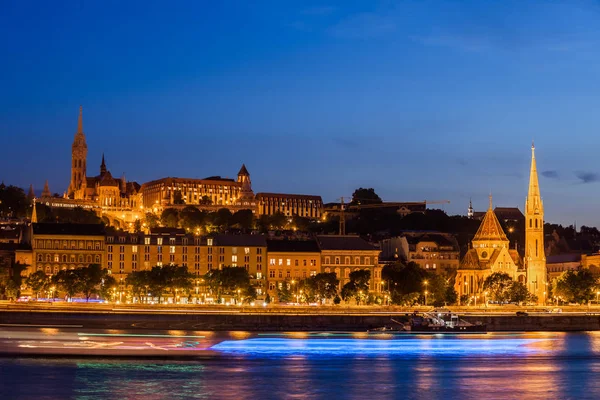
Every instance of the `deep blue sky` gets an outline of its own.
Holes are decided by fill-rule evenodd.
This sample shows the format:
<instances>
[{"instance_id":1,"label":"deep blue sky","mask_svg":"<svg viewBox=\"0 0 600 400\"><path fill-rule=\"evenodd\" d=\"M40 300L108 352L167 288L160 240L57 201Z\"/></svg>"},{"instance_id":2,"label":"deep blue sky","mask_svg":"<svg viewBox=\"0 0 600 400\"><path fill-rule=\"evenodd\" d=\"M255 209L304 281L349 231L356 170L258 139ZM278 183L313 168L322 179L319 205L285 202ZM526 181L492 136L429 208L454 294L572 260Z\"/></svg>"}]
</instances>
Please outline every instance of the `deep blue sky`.
<instances>
[{"instance_id":1,"label":"deep blue sky","mask_svg":"<svg viewBox=\"0 0 600 400\"><path fill-rule=\"evenodd\" d=\"M374 187L385 201L451 200L445 211L464 214L471 196L476 209L485 210L490 189L496 205L523 207L527 186L531 139L535 140L547 221L600 225L600 167L598 163L600 108L600 8L596 1L341 1L62 1L0 1L0 131L4 144L0 163L0 178L6 182L40 189L47 178L53 191L63 191L68 187L71 145L76 128L78 107L82 103L88 147L88 174L95 173L104 151L110 171L141 183L165 176L198 177L217 175L233 177L243 162L248 166L255 190L323 195L325 201L350 194L359 186Z\"/></svg>"}]
</instances>

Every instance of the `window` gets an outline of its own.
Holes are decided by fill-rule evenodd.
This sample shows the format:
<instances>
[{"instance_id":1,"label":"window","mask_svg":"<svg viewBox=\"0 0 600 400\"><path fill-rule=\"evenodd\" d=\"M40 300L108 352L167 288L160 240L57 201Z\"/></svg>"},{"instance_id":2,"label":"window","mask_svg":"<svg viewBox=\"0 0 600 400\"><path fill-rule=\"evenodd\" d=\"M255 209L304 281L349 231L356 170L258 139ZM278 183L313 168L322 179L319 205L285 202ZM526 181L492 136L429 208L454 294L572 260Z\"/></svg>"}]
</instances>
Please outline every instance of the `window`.
<instances>
[{"instance_id":1,"label":"window","mask_svg":"<svg viewBox=\"0 0 600 400\"><path fill-rule=\"evenodd\" d=\"M43 255L41 254L39 254L37 258L38 263L39 262L42 262L43 260Z\"/></svg>"},{"instance_id":2,"label":"window","mask_svg":"<svg viewBox=\"0 0 600 400\"><path fill-rule=\"evenodd\" d=\"M149 237L145 237L144 240L144 244L146 245L150 245L150 239Z\"/></svg>"},{"instance_id":3,"label":"window","mask_svg":"<svg viewBox=\"0 0 600 400\"><path fill-rule=\"evenodd\" d=\"M365 257L365 265L369 265L370 263L370 257Z\"/></svg>"},{"instance_id":4,"label":"window","mask_svg":"<svg viewBox=\"0 0 600 400\"><path fill-rule=\"evenodd\" d=\"M294 266L299 266L299 260L295 259L297 260L294 260Z\"/></svg>"},{"instance_id":5,"label":"window","mask_svg":"<svg viewBox=\"0 0 600 400\"><path fill-rule=\"evenodd\" d=\"M257 272L256 277L256 279L262 279L262 274L261 272Z\"/></svg>"},{"instance_id":6,"label":"window","mask_svg":"<svg viewBox=\"0 0 600 400\"><path fill-rule=\"evenodd\" d=\"M138 246L132 246L132 253L137 253L138 251Z\"/></svg>"},{"instance_id":7,"label":"window","mask_svg":"<svg viewBox=\"0 0 600 400\"><path fill-rule=\"evenodd\" d=\"M340 264L340 257L335 257L335 264Z\"/></svg>"},{"instance_id":8,"label":"window","mask_svg":"<svg viewBox=\"0 0 600 400\"><path fill-rule=\"evenodd\" d=\"M278 276L279 278L283 278L283 271L281 270L278 271Z\"/></svg>"},{"instance_id":9,"label":"window","mask_svg":"<svg viewBox=\"0 0 600 400\"><path fill-rule=\"evenodd\" d=\"M237 262L237 255L232 255L232 262Z\"/></svg>"},{"instance_id":10,"label":"window","mask_svg":"<svg viewBox=\"0 0 600 400\"><path fill-rule=\"evenodd\" d=\"M275 272L274 270L270 270L269 273L269 277L271 278L275 278Z\"/></svg>"},{"instance_id":11,"label":"window","mask_svg":"<svg viewBox=\"0 0 600 400\"><path fill-rule=\"evenodd\" d=\"M289 278L291 277L291 272L292 271L288 270L286 272L286 277Z\"/></svg>"},{"instance_id":12,"label":"window","mask_svg":"<svg viewBox=\"0 0 600 400\"><path fill-rule=\"evenodd\" d=\"M246 255L250 254L250 249L251 248L248 247L244 248L244 254L246 254Z\"/></svg>"},{"instance_id":13,"label":"window","mask_svg":"<svg viewBox=\"0 0 600 400\"><path fill-rule=\"evenodd\" d=\"M175 252L175 246L169 246L169 250L170 254L174 254Z\"/></svg>"},{"instance_id":14,"label":"window","mask_svg":"<svg viewBox=\"0 0 600 400\"><path fill-rule=\"evenodd\" d=\"M283 265L283 259L279 259L278 261L278 265L281 266Z\"/></svg>"},{"instance_id":15,"label":"window","mask_svg":"<svg viewBox=\"0 0 600 400\"><path fill-rule=\"evenodd\" d=\"M289 259L286 260L286 265L289 266L291 266L291 260Z\"/></svg>"},{"instance_id":16,"label":"window","mask_svg":"<svg viewBox=\"0 0 600 400\"><path fill-rule=\"evenodd\" d=\"M262 248L257 248L256 250L257 254L262 254Z\"/></svg>"},{"instance_id":17,"label":"window","mask_svg":"<svg viewBox=\"0 0 600 400\"><path fill-rule=\"evenodd\" d=\"M360 263L360 257L356 256L358 257L355 257L354 263L357 265L361 264Z\"/></svg>"},{"instance_id":18,"label":"window","mask_svg":"<svg viewBox=\"0 0 600 400\"><path fill-rule=\"evenodd\" d=\"M96 250L100 250L101 246L99 241L95 241L95 248Z\"/></svg>"},{"instance_id":19,"label":"window","mask_svg":"<svg viewBox=\"0 0 600 400\"><path fill-rule=\"evenodd\" d=\"M110 252L108 253L113 252L113 247L114 246L111 245L107 246L107 251Z\"/></svg>"},{"instance_id":20,"label":"window","mask_svg":"<svg viewBox=\"0 0 600 400\"><path fill-rule=\"evenodd\" d=\"M326 256L328 257L325 257L325 264L330 264L330 257Z\"/></svg>"},{"instance_id":21,"label":"window","mask_svg":"<svg viewBox=\"0 0 600 400\"><path fill-rule=\"evenodd\" d=\"M169 244L174 245L175 243L175 238L169 238Z\"/></svg>"},{"instance_id":22,"label":"window","mask_svg":"<svg viewBox=\"0 0 600 400\"><path fill-rule=\"evenodd\" d=\"M125 251L125 246L119 246L119 252L122 253Z\"/></svg>"},{"instance_id":23,"label":"window","mask_svg":"<svg viewBox=\"0 0 600 400\"><path fill-rule=\"evenodd\" d=\"M207 241L207 246L213 246L213 240L212 238L208 238Z\"/></svg>"},{"instance_id":24,"label":"window","mask_svg":"<svg viewBox=\"0 0 600 400\"><path fill-rule=\"evenodd\" d=\"M157 245L161 246L163 243L163 239L161 238L157 238Z\"/></svg>"},{"instance_id":25,"label":"window","mask_svg":"<svg viewBox=\"0 0 600 400\"><path fill-rule=\"evenodd\" d=\"M347 265L351 264L350 263L351 258L347 256L345 258L345 264Z\"/></svg>"}]
</instances>

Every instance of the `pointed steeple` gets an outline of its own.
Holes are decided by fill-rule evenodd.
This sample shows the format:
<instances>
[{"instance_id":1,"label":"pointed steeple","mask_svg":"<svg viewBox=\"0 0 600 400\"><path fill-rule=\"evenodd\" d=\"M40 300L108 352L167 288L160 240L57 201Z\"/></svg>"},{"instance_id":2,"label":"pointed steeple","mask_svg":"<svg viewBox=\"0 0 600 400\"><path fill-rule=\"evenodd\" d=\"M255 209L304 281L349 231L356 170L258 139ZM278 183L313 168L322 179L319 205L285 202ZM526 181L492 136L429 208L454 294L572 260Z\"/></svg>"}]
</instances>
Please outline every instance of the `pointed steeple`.
<instances>
[{"instance_id":1,"label":"pointed steeple","mask_svg":"<svg viewBox=\"0 0 600 400\"><path fill-rule=\"evenodd\" d=\"M42 198L52 197L52 195L49 189L48 179L47 181L46 179L44 187L42 194Z\"/></svg>"},{"instance_id":2,"label":"pointed steeple","mask_svg":"<svg viewBox=\"0 0 600 400\"><path fill-rule=\"evenodd\" d=\"M489 207L486 213L483 218L479 228L473 239L473 242L490 241L495 241L508 242L508 239L495 213L492 208L492 197L490 193Z\"/></svg>"},{"instance_id":3,"label":"pointed steeple","mask_svg":"<svg viewBox=\"0 0 600 400\"><path fill-rule=\"evenodd\" d=\"M107 172L107 168L106 166L104 152L102 155L102 160L100 168L100 175L102 176Z\"/></svg>"},{"instance_id":4,"label":"pointed steeple","mask_svg":"<svg viewBox=\"0 0 600 400\"><path fill-rule=\"evenodd\" d=\"M84 134L83 129L83 123L82 110L82 106L80 105L79 115L78 120L78 127L77 134Z\"/></svg>"},{"instance_id":5,"label":"pointed steeple","mask_svg":"<svg viewBox=\"0 0 600 400\"><path fill-rule=\"evenodd\" d=\"M536 213L536 209L538 213L543 212L543 206L540 193L535 155L535 147L532 141L531 152L531 162L530 175L529 186L526 204L527 212L532 213Z\"/></svg>"},{"instance_id":6,"label":"pointed steeple","mask_svg":"<svg viewBox=\"0 0 600 400\"><path fill-rule=\"evenodd\" d=\"M469 202L468 213L467 215L470 220L473 217L474 213L473 207L472 204L472 200L470 197Z\"/></svg>"},{"instance_id":7,"label":"pointed steeple","mask_svg":"<svg viewBox=\"0 0 600 400\"><path fill-rule=\"evenodd\" d=\"M37 213L36 208L36 200L34 197L32 207L33 207L31 219L31 223L38 223Z\"/></svg>"}]
</instances>

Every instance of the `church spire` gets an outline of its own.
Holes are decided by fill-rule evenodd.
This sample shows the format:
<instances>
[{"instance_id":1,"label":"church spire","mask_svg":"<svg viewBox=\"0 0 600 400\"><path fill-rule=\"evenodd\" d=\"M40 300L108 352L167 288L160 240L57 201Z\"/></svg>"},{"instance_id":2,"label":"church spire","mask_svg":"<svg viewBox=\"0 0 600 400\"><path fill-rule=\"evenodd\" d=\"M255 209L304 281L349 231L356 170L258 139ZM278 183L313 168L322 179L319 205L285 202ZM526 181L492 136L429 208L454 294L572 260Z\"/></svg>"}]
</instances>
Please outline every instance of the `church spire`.
<instances>
[{"instance_id":1,"label":"church spire","mask_svg":"<svg viewBox=\"0 0 600 400\"><path fill-rule=\"evenodd\" d=\"M32 207L33 207L31 219L31 223L38 223L37 213L36 208L36 200L34 197Z\"/></svg>"},{"instance_id":2,"label":"church spire","mask_svg":"<svg viewBox=\"0 0 600 400\"><path fill-rule=\"evenodd\" d=\"M537 210L542 213L543 207L539 187L537 168L535 156L535 147L532 141L531 152L531 161L530 176L528 193L527 198L527 207L529 212L533 213Z\"/></svg>"},{"instance_id":3,"label":"church spire","mask_svg":"<svg viewBox=\"0 0 600 400\"><path fill-rule=\"evenodd\" d=\"M47 181L46 179L44 187L42 194L42 198L47 197L51 197L51 193L49 189L48 179Z\"/></svg>"},{"instance_id":4,"label":"church spire","mask_svg":"<svg viewBox=\"0 0 600 400\"><path fill-rule=\"evenodd\" d=\"M106 166L104 152L102 155L102 160L100 168L100 175L102 176L107 172L107 168Z\"/></svg>"},{"instance_id":5,"label":"church spire","mask_svg":"<svg viewBox=\"0 0 600 400\"><path fill-rule=\"evenodd\" d=\"M84 134L83 131L83 123L82 110L82 106L80 105L79 115L78 120L78 127L77 134Z\"/></svg>"}]
</instances>

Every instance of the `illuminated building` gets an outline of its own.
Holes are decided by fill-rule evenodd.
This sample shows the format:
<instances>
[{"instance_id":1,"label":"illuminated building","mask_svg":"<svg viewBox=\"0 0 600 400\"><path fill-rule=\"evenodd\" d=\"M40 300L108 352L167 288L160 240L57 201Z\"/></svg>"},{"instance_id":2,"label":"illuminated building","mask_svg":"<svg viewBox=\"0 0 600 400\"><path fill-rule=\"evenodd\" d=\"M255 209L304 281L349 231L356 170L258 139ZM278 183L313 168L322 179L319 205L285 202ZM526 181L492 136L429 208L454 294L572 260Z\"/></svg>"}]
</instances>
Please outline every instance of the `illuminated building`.
<instances>
[{"instance_id":1,"label":"illuminated building","mask_svg":"<svg viewBox=\"0 0 600 400\"><path fill-rule=\"evenodd\" d=\"M445 233L432 231L403 231L401 236L385 239L381 243L381 259L387 261L416 262L421 268L438 273L442 273L448 276L454 274L459 265L460 257L459 247L456 239L453 235Z\"/></svg>"},{"instance_id":2,"label":"illuminated building","mask_svg":"<svg viewBox=\"0 0 600 400\"><path fill-rule=\"evenodd\" d=\"M26 273L27 275L38 270L42 270L48 275L57 273L61 270L85 267L91 264L105 265L105 235L104 226L96 224L39 223L32 225L31 245L32 249L32 262Z\"/></svg>"},{"instance_id":3,"label":"illuminated building","mask_svg":"<svg viewBox=\"0 0 600 400\"><path fill-rule=\"evenodd\" d=\"M457 273L455 284L455 288L460 296L467 295L471 296L483 294L483 282L490 275L497 272L507 273L513 279L518 279L524 283L525 272L522 267L520 257L516 249L509 249L509 241L492 207L492 199L490 195L489 208L483 218L479 228L472 241L472 246L460 262Z\"/></svg>"},{"instance_id":4,"label":"illuminated building","mask_svg":"<svg viewBox=\"0 0 600 400\"><path fill-rule=\"evenodd\" d=\"M340 291L345 283L349 282L349 276L352 271L363 269L368 269L371 273L370 290L379 292L383 290L381 283L381 268L379 261L380 250L375 247L363 239L356 235L318 235L317 238L321 252L321 260L322 272L335 272L340 282Z\"/></svg>"},{"instance_id":5,"label":"illuminated building","mask_svg":"<svg viewBox=\"0 0 600 400\"><path fill-rule=\"evenodd\" d=\"M318 243L314 240L267 240L268 266L268 289L271 296L275 296L277 292L277 288L284 284L286 280L292 285L291 290L293 291L297 288L293 286L301 280L304 280L321 272L321 264L320 249ZM294 292L293 295L298 295L298 292Z\"/></svg>"},{"instance_id":6,"label":"illuminated building","mask_svg":"<svg viewBox=\"0 0 600 400\"><path fill-rule=\"evenodd\" d=\"M532 152L529 187L528 193L525 205L525 215L526 231L525 244L525 264L527 271L527 287L530 292L537 296L539 302L543 302L545 297L544 293L547 291L547 273L544 240L544 209L539 187L535 155L535 148L533 143L531 149Z\"/></svg>"},{"instance_id":7,"label":"illuminated building","mask_svg":"<svg viewBox=\"0 0 600 400\"><path fill-rule=\"evenodd\" d=\"M281 213L288 217L297 216L315 219L320 218L323 206L321 196L273 193L257 193L256 198L259 215L272 215L277 213Z\"/></svg>"}]
</instances>

